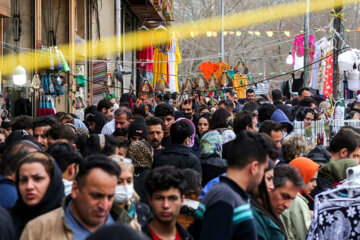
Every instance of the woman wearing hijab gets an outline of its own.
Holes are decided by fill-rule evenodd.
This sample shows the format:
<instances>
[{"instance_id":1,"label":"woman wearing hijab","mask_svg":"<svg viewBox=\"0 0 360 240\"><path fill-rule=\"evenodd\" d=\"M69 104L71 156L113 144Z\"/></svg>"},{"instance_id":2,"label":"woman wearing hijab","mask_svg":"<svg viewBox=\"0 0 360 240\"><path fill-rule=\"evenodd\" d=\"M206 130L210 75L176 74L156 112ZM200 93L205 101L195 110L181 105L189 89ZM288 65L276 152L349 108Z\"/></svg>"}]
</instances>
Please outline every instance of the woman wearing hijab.
<instances>
[{"instance_id":1,"label":"woman wearing hijab","mask_svg":"<svg viewBox=\"0 0 360 240\"><path fill-rule=\"evenodd\" d=\"M201 150L200 155L200 159L202 170L202 186L204 186L211 180L217 177L225 172L227 168L227 163L222 157L222 139L220 133L217 131L212 131L205 133L201 139L200 144L200 148Z\"/></svg>"},{"instance_id":2,"label":"woman wearing hijab","mask_svg":"<svg viewBox=\"0 0 360 240\"><path fill-rule=\"evenodd\" d=\"M132 161L134 168L134 188L136 192L140 198L140 202L148 204L147 193L145 187L145 182L147 178L151 171L153 160L153 149L151 145L147 142L143 141L137 141L130 144L127 154Z\"/></svg>"},{"instance_id":3,"label":"woman wearing hijab","mask_svg":"<svg viewBox=\"0 0 360 240\"><path fill-rule=\"evenodd\" d=\"M299 191L295 199L291 203L290 208L284 211L280 216L281 219L284 225L289 239L298 239L305 240L309 228L311 223L312 212L310 210L308 206L309 202L303 195L310 196L311 191L316 187L316 182L320 165L312 161L311 159L302 157L292 160L289 164L294 166L300 171L305 183L305 189Z\"/></svg>"},{"instance_id":4,"label":"woman wearing hijab","mask_svg":"<svg viewBox=\"0 0 360 240\"><path fill-rule=\"evenodd\" d=\"M22 232L26 224L33 219L41 215L60 207L64 196L64 187L62 181L62 173L52 158L48 154L41 152L33 152L21 159L18 166L16 176L16 185L19 197L14 207L11 211L11 214L17 236L17 239L20 238Z\"/></svg>"}]
</instances>

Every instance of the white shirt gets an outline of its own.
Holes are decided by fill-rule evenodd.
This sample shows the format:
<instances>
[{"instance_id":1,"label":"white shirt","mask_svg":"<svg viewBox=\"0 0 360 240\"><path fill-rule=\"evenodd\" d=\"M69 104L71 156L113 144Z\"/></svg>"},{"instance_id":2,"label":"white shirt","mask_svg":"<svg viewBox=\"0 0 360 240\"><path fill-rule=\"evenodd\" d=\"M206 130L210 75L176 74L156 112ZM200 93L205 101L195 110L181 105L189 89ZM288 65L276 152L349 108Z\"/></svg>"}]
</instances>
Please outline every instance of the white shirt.
<instances>
[{"instance_id":1,"label":"white shirt","mask_svg":"<svg viewBox=\"0 0 360 240\"><path fill-rule=\"evenodd\" d=\"M101 134L106 135L112 135L115 131L115 119L112 119L112 120L105 124L101 131Z\"/></svg>"}]
</instances>

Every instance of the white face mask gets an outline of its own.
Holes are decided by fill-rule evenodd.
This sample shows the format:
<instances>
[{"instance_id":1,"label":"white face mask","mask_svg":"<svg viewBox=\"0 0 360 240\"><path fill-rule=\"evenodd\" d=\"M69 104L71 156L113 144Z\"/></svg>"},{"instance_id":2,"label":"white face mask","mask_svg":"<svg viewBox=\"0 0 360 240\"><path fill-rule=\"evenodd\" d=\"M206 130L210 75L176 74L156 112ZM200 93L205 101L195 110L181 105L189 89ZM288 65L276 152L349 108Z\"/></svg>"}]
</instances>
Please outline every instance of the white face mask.
<instances>
[{"instance_id":1,"label":"white face mask","mask_svg":"<svg viewBox=\"0 0 360 240\"><path fill-rule=\"evenodd\" d=\"M115 202L119 203L123 203L128 201L131 200L132 196L133 196L134 190L133 184L124 186L120 185L116 186L114 198Z\"/></svg>"}]
</instances>

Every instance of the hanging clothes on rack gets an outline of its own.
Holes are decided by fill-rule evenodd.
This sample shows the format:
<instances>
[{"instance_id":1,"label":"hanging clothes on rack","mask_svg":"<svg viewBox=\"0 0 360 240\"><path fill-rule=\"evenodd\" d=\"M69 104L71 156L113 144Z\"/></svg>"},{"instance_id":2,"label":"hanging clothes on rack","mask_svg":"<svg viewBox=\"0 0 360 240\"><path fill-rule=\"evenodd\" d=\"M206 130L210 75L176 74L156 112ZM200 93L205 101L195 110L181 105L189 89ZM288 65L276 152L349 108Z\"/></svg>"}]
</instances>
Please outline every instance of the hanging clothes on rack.
<instances>
[{"instance_id":1,"label":"hanging clothes on rack","mask_svg":"<svg viewBox=\"0 0 360 240\"><path fill-rule=\"evenodd\" d=\"M335 189L331 189L320 194L316 195L314 205L314 213L311 225L307 237L308 240L318 240L322 239L333 240L344 239L355 240L360 239L360 223L359 219L360 211L360 187L359 180L349 180L349 176L342 184L337 185ZM353 167L353 169L360 168L358 167Z\"/></svg>"},{"instance_id":2,"label":"hanging clothes on rack","mask_svg":"<svg viewBox=\"0 0 360 240\"><path fill-rule=\"evenodd\" d=\"M202 71L206 80L209 80L212 75L217 69L217 68L216 64L213 63L209 60L208 60L204 62L197 68Z\"/></svg>"},{"instance_id":3,"label":"hanging clothes on rack","mask_svg":"<svg viewBox=\"0 0 360 240\"><path fill-rule=\"evenodd\" d=\"M179 47L178 42L176 38L174 32L173 34L171 44L168 53L168 57L169 77L169 83L170 91L173 92L179 92L178 75L178 66L181 62L181 56Z\"/></svg>"},{"instance_id":4,"label":"hanging clothes on rack","mask_svg":"<svg viewBox=\"0 0 360 240\"><path fill-rule=\"evenodd\" d=\"M217 69L214 72L214 74L217 80L219 80L219 79L222 75L224 71L228 71L230 68L230 66L225 62L223 62L220 58L219 62L218 62L215 64Z\"/></svg>"},{"instance_id":5,"label":"hanging clothes on rack","mask_svg":"<svg viewBox=\"0 0 360 240\"><path fill-rule=\"evenodd\" d=\"M153 82L153 63L154 51L154 47L152 44L151 46L143 49L137 52L137 61L139 62L137 65L138 70L139 68L140 74L140 75L147 79L151 82ZM140 84L142 83L141 81Z\"/></svg>"},{"instance_id":6,"label":"hanging clothes on rack","mask_svg":"<svg viewBox=\"0 0 360 240\"><path fill-rule=\"evenodd\" d=\"M326 65L325 69L324 80L323 95L327 97L333 94L333 56L329 51L326 56L325 65Z\"/></svg>"},{"instance_id":7,"label":"hanging clothes on rack","mask_svg":"<svg viewBox=\"0 0 360 240\"><path fill-rule=\"evenodd\" d=\"M247 88L248 90L247 83L247 76L245 75L235 74L234 76L233 87L237 94L239 99L247 97L245 96Z\"/></svg>"},{"instance_id":8,"label":"hanging clothes on rack","mask_svg":"<svg viewBox=\"0 0 360 240\"><path fill-rule=\"evenodd\" d=\"M171 41L171 36L168 31L164 33L164 30L157 30L162 32L159 35L159 37L163 37L165 34L165 37L162 42L162 43L157 46L154 46L153 63L153 80L152 85L154 88L161 78L161 77L165 77L167 82L168 83L169 83L168 66L168 52L170 47Z\"/></svg>"},{"instance_id":9,"label":"hanging clothes on rack","mask_svg":"<svg viewBox=\"0 0 360 240\"><path fill-rule=\"evenodd\" d=\"M309 51L311 59L312 62L315 48L315 39L313 35L311 33L309 36L309 49L305 49L304 45L305 39L304 34L300 34L295 37L293 49L292 53L293 59L293 61L292 65L295 66L296 64L296 56L299 57L303 57L305 51Z\"/></svg>"}]
</instances>

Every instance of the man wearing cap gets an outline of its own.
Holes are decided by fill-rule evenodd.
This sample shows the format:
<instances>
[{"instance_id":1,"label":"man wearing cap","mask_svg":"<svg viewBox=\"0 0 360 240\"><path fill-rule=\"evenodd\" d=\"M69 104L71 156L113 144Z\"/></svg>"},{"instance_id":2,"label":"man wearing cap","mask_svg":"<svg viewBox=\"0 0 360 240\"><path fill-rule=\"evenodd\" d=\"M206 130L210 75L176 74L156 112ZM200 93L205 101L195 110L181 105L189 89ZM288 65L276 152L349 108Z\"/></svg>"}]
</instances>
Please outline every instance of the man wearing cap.
<instances>
[{"instance_id":1,"label":"man wearing cap","mask_svg":"<svg viewBox=\"0 0 360 240\"><path fill-rule=\"evenodd\" d=\"M148 136L147 127L145 121L143 117L139 116L130 124L128 132L128 138L131 145L132 142L139 141L144 141L146 140Z\"/></svg>"}]
</instances>

